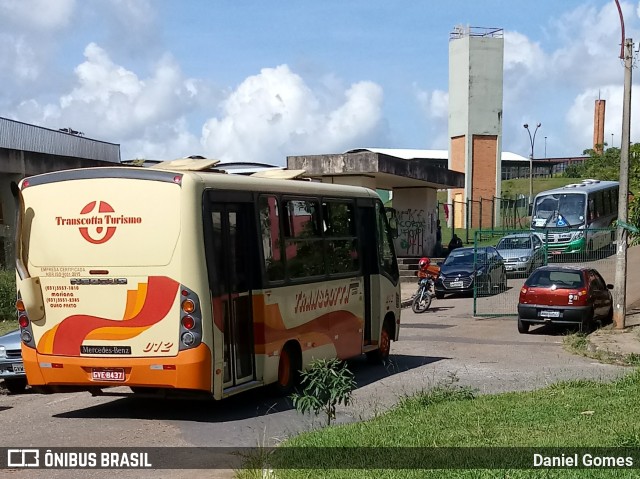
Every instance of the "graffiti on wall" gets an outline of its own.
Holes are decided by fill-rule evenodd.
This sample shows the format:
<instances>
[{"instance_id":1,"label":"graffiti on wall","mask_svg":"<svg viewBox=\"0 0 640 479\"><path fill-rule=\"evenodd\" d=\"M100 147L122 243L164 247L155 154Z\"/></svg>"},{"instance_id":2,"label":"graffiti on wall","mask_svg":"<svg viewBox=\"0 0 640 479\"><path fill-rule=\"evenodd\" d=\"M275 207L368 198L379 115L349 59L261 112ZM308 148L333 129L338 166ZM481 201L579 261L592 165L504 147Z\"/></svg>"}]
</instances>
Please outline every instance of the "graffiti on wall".
<instances>
[{"instance_id":1,"label":"graffiti on wall","mask_svg":"<svg viewBox=\"0 0 640 479\"><path fill-rule=\"evenodd\" d=\"M424 243L426 234L427 222L424 209L408 209L398 211L398 238L400 249L399 254L412 255L418 256L424 254Z\"/></svg>"}]
</instances>

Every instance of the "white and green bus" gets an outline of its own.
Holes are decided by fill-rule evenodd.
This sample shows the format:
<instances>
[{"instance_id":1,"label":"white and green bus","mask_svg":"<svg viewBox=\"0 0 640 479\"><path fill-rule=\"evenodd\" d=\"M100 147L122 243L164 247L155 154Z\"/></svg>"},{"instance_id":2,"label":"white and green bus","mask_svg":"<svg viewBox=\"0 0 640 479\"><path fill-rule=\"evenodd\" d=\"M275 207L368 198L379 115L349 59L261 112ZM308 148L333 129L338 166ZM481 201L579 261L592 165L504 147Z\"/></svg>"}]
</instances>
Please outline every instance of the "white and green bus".
<instances>
[{"instance_id":1,"label":"white and green bus","mask_svg":"<svg viewBox=\"0 0 640 479\"><path fill-rule=\"evenodd\" d=\"M555 254L592 252L611 245L614 238L612 231L618 212L618 197L619 183L615 181L604 181L593 179L588 179L580 182L541 192L534 198L531 227L546 243L550 253Z\"/></svg>"}]
</instances>

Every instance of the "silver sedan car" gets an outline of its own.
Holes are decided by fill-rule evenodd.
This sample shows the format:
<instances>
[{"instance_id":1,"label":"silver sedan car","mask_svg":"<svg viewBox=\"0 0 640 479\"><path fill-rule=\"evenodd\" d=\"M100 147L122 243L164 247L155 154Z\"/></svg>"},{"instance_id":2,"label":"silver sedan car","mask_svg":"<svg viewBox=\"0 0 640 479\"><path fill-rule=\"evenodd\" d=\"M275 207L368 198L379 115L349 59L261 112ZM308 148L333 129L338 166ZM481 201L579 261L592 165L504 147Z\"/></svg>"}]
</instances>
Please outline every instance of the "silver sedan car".
<instances>
[{"instance_id":1,"label":"silver sedan car","mask_svg":"<svg viewBox=\"0 0 640 479\"><path fill-rule=\"evenodd\" d=\"M0 337L0 379L4 379L4 385L11 393L16 394L24 391L27 385L27 381L21 354L21 349L20 330L15 330Z\"/></svg>"},{"instance_id":2,"label":"silver sedan car","mask_svg":"<svg viewBox=\"0 0 640 479\"><path fill-rule=\"evenodd\" d=\"M528 276L534 269L545 264L545 256L543 244L539 237L532 233L518 233L505 236L497 244L496 248L504 260L506 270L508 275L523 275Z\"/></svg>"}]
</instances>

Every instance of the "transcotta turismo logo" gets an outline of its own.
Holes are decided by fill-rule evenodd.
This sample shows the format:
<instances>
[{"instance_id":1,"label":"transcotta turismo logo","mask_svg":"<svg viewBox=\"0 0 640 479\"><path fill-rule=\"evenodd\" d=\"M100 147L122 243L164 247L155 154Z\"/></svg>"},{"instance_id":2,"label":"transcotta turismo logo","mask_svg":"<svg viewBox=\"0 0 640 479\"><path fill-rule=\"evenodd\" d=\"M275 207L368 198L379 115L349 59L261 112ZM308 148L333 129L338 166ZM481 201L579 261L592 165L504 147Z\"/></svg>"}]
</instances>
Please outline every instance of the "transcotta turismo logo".
<instances>
[{"instance_id":1,"label":"transcotta turismo logo","mask_svg":"<svg viewBox=\"0 0 640 479\"><path fill-rule=\"evenodd\" d=\"M123 216L122 214L118 215L110 204L104 201L92 201L83 207L78 217L66 218L58 215L55 219L57 226L78 226L79 232L85 240L93 244L103 244L110 240L114 235L118 225L133 224L138 224L142 223L142 217Z\"/></svg>"}]
</instances>

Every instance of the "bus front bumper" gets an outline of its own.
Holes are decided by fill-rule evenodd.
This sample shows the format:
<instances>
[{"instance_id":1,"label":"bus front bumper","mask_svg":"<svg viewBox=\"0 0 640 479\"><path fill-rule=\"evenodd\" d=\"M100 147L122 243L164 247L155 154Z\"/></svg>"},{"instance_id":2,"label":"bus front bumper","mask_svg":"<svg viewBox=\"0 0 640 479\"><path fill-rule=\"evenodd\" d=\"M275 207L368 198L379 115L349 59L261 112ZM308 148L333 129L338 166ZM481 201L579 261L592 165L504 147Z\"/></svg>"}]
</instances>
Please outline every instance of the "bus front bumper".
<instances>
[{"instance_id":1,"label":"bus front bumper","mask_svg":"<svg viewBox=\"0 0 640 479\"><path fill-rule=\"evenodd\" d=\"M584 251L585 247L585 238L580 238L575 240L561 243L547 243L547 250L549 255L558 254L566 254L579 253Z\"/></svg>"},{"instance_id":2,"label":"bus front bumper","mask_svg":"<svg viewBox=\"0 0 640 479\"><path fill-rule=\"evenodd\" d=\"M39 354L36 350L22 345L22 355L28 382L32 386L67 386L77 390L87 390L121 386L195 390L212 392L212 361L210 349L203 343L195 348L182 351L177 355L171 357L129 358L66 357L51 355ZM104 379L95 379L96 375L100 376Z\"/></svg>"}]
</instances>

